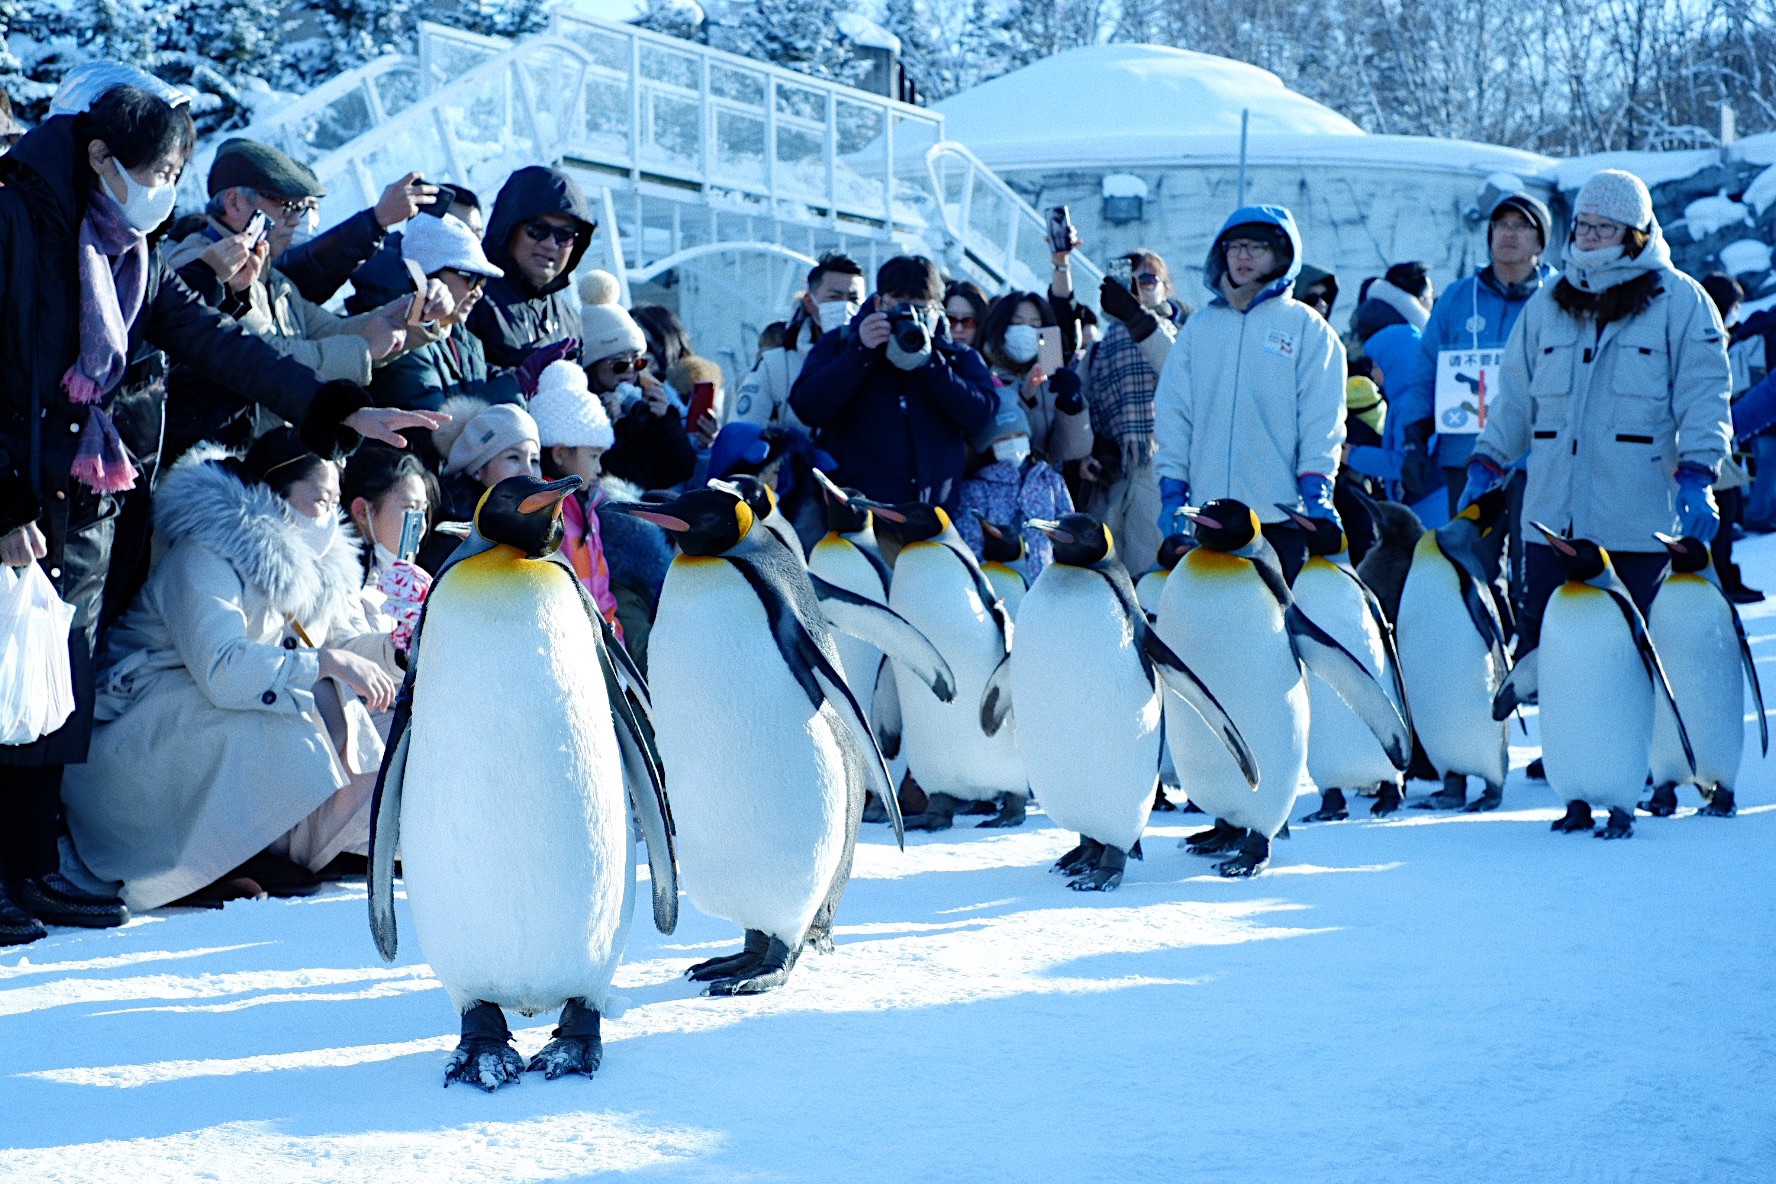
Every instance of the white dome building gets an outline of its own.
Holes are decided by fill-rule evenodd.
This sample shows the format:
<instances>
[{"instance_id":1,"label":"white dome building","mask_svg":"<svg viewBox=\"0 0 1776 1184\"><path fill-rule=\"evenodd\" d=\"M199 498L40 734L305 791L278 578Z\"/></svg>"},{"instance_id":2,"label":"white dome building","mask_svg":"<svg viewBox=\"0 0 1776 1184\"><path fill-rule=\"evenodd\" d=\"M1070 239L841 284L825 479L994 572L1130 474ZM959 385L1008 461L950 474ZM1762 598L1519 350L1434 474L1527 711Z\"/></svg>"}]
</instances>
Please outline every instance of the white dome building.
<instances>
[{"instance_id":1,"label":"white dome building","mask_svg":"<svg viewBox=\"0 0 1776 1184\"><path fill-rule=\"evenodd\" d=\"M1142 245L1167 257L1183 299L1199 304L1207 298L1198 270L1216 230L1238 203L1238 164L1242 112L1248 117L1246 202L1289 206L1303 230L1305 261L1336 273L1342 290L1333 321L1343 329L1359 282L1395 262L1419 258L1431 263L1438 289L1485 263L1484 218L1502 191L1521 185L1547 200L1553 194L1555 161L1532 153L1472 142L1368 134L1344 116L1285 87L1276 75L1248 63L1164 46L1117 44L1070 49L938 103L950 138L964 143L1038 209L1066 204L1091 256L1100 262Z\"/></svg>"}]
</instances>

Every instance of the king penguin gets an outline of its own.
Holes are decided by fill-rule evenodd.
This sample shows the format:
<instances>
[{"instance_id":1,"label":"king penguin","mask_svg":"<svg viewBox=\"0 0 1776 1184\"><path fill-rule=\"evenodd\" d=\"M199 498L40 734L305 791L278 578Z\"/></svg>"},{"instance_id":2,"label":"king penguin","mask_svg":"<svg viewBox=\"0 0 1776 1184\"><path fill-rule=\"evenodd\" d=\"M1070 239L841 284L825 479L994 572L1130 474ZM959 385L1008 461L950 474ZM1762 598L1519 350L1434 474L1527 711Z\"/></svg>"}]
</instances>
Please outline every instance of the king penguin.
<instances>
[{"instance_id":1,"label":"king penguin","mask_svg":"<svg viewBox=\"0 0 1776 1184\"><path fill-rule=\"evenodd\" d=\"M1399 600L1395 637L1407 699L1418 738L1442 782L1442 790L1414 808L1466 808L1470 813L1498 808L1508 768L1507 724L1493 720L1491 704L1510 667L1504 645L1504 629L1479 551L1482 539L1494 531L1506 505L1503 491L1492 491L1445 524L1419 536ZM1485 791L1473 804L1466 804L1468 775L1480 777Z\"/></svg>"},{"instance_id":2,"label":"king penguin","mask_svg":"<svg viewBox=\"0 0 1776 1184\"><path fill-rule=\"evenodd\" d=\"M1136 601L1133 585L1115 553L1110 530L1084 513L1069 513L1057 521L1029 521L1054 542L1054 559L1038 576L1023 603L1009 665L1010 695L999 693L996 682L986 692L1000 716L982 721L990 729L1002 721L1004 709L1015 701L1019 717L1016 739L1033 789L1047 814L1059 825L1080 833L1080 843L1051 869L1072 876L1069 886L1077 890L1111 891L1120 884L1127 857L1135 853L1154 803L1162 736L1160 679L1164 679L1219 737L1250 786L1258 783L1257 765L1238 730L1211 693L1150 628Z\"/></svg>"},{"instance_id":3,"label":"king penguin","mask_svg":"<svg viewBox=\"0 0 1776 1184\"><path fill-rule=\"evenodd\" d=\"M422 951L462 1016L460 1041L444 1077L494 1089L524 1072L501 1009L562 1011L552 1039L527 1066L550 1076L595 1072L601 1061L600 1015L626 937L634 872L631 807L647 840L655 925L666 934L677 925L677 892L670 819L649 724L646 687L558 549L563 536L560 501L580 484L576 476L552 482L514 475L482 495L471 533L437 575L424 606L373 801L369 891L371 929L383 958L392 962L398 948L392 879L399 844L410 911Z\"/></svg>"},{"instance_id":4,"label":"king penguin","mask_svg":"<svg viewBox=\"0 0 1776 1184\"><path fill-rule=\"evenodd\" d=\"M1196 544L1188 535L1174 534L1164 538L1157 549L1155 565L1142 574L1135 585L1138 603L1150 624L1156 620L1167 579L1185 553Z\"/></svg>"},{"instance_id":5,"label":"king penguin","mask_svg":"<svg viewBox=\"0 0 1776 1184\"><path fill-rule=\"evenodd\" d=\"M1026 547L1022 533L1013 525L991 523L980 511L974 511L982 533L981 571L1004 603L1006 614L1016 623L1021 603L1030 585L1023 572L1016 565L1026 558Z\"/></svg>"},{"instance_id":6,"label":"king penguin","mask_svg":"<svg viewBox=\"0 0 1776 1184\"><path fill-rule=\"evenodd\" d=\"M1744 736L1742 677L1749 686L1757 716L1762 752L1767 758L1769 736L1761 685L1737 609L1722 591L1708 546L1694 538L1657 537L1672 554L1672 569L1650 607L1647 626L1659 648L1679 711L1687 726L1695 760L1695 774L1691 777L1674 727L1663 714L1655 719L1652 761L1654 793L1641 807L1654 816L1670 816L1678 808L1677 786L1693 782L1705 799L1700 814L1727 817L1736 813L1735 782L1742 759Z\"/></svg>"},{"instance_id":7,"label":"king penguin","mask_svg":"<svg viewBox=\"0 0 1776 1184\"><path fill-rule=\"evenodd\" d=\"M1559 834L1594 830L1593 806L1605 806L1609 817L1598 838L1621 839L1632 836L1634 809L1648 773L1656 716L1666 715L1679 741L1686 781L1697 773L1694 754L1657 649L1629 592L1611 567L1607 551L1589 540L1565 538L1549 528L1532 522L1557 554L1567 580L1552 592L1544 613L1539 645L1516 664L1497 696L1492 714L1501 721L1532 694L1539 696L1539 718L1547 783L1567 805L1566 814L1551 826Z\"/></svg>"},{"instance_id":8,"label":"king penguin","mask_svg":"<svg viewBox=\"0 0 1776 1184\"><path fill-rule=\"evenodd\" d=\"M1336 524L1304 515L1289 506L1278 504L1305 533L1309 555L1291 588L1296 604L1310 618L1363 663L1410 725L1392 629L1377 599L1350 566L1346 535ZM1401 775L1366 724L1351 711L1324 680L1316 675L1309 679L1310 723L1307 758L1308 774L1321 793L1321 808L1304 816L1303 821L1333 821L1348 817L1345 789L1380 788L1372 814L1389 814L1401 804Z\"/></svg>"},{"instance_id":9,"label":"king penguin","mask_svg":"<svg viewBox=\"0 0 1776 1184\"><path fill-rule=\"evenodd\" d=\"M947 704L897 676L900 717L883 725L899 724L911 773L929 796L928 810L907 820L908 829L939 830L948 828L964 802L996 802L999 810L980 827L1016 827L1024 822L1027 784L1011 726L989 735L983 730L980 707L987 685L1012 650L1013 622L944 509L916 502L888 505L855 499L874 511L877 532L899 544L889 604L934 644L955 673L956 701Z\"/></svg>"},{"instance_id":10,"label":"king penguin","mask_svg":"<svg viewBox=\"0 0 1776 1184\"><path fill-rule=\"evenodd\" d=\"M650 641L651 690L660 751L672 779L677 840L687 894L702 911L740 925L746 935L741 953L696 964L686 972L715 995L755 994L783 984L805 945L829 949L832 920L848 882L866 791L873 789L888 807L899 838L900 820L886 770L858 704L838 670L839 655L806 571L756 519L748 503L728 490L711 488L688 492L671 502L620 507L675 534L681 552L669 568Z\"/></svg>"},{"instance_id":11,"label":"king penguin","mask_svg":"<svg viewBox=\"0 0 1776 1184\"><path fill-rule=\"evenodd\" d=\"M1166 708L1166 734L1189 795L1217 820L1214 829L1188 840L1198 851L1226 850L1237 843L1238 854L1216 866L1222 876L1251 876L1268 864L1272 839L1284 827L1305 775L1309 703L1304 667L1321 676L1370 728L1398 770L1407 766L1411 734L1395 705L1361 662L1304 614L1294 602L1273 549L1262 536L1256 513L1237 499L1218 499L1190 516L1199 545L1184 556L1168 580L1156 629L1177 655L1193 669L1224 708L1254 753L1260 776L1255 789L1198 712Z\"/></svg>"}]
</instances>

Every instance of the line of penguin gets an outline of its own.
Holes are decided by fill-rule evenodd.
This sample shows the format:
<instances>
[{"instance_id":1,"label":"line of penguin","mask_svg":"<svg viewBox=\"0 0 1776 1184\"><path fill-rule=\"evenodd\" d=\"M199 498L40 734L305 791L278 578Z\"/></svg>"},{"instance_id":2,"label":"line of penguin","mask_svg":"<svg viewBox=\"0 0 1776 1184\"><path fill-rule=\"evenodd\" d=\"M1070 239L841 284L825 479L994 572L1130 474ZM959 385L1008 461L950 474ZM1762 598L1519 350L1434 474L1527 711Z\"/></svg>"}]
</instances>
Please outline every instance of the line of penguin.
<instances>
[{"instance_id":1,"label":"line of penguin","mask_svg":"<svg viewBox=\"0 0 1776 1184\"><path fill-rule=\"evenodd\" d=\"M636 833L645 841L655 927L668 935L677 925L679 877L696 907L741 928L741 949L687 969L713 995L752 995L782 985L805 950L829 951L862 822L875 816L895 830L944 828L969 805L993 811L983 826L1020 825L1029 793L1080 842L1053 865L1076 890L1114 890L1140 841L1167 763L1214 826L1183 841L1229 877L1261 872L1306 779L1322 791L1315 820L1347 817L1346 791L1375 793L1374 814L1396 810L1415 740L1445 784L1425 805L1485 810L1500 805L1511 712L1539 696L1548 782L1571 806L1556 830L1591 830L1593 805L1610 811L1603 837L1625 837L1650 768L1656 814L1675 810L1677 786L1695 784L1716 812L1729 813L1742 744L1740 669L1763 704L1742 629L1698 542L1667 539L1675 567L1644 623L1600 547L1545 531L1569 575L1547 610L1540 650L1511 670L1487 559L1503 498L1486 499L1432 533L1392 502L1369 505L1383 538L1354 572L1338 529L1298 514L1311 554L1291 588L1250 507L1226 498L1187 512L1195 536L1167 538L1155 569L1132 582L1106 527L1082 513L1026 524L1052 539L1055 559L1028 588L1014 567L1020 531L985 523L989 559L978 563L940 507L875 503L820 477L830 532L806 555L765 484L749 477L619 509L672 532L678 548L660 597L645 681L561 555L562 503L579 479L508 478L482 496L469 536L436 577L417 632L373 803L368 912L378 952L394 961L397 857L419 946L459 1012L462 1035L443 1077L493 1090L531 1072L593 1075L602 1061L601 1023L632 918ZM551 1039L528 1063L514 1049L504 1012L560 1011ZM929 806L903 820L894 786L904 770L926 790ZM500 740L497 756L463 746L468 720ZM1480 799L1466 803L1466 777L1483 782Z\"/></svg>"}]
</instances>

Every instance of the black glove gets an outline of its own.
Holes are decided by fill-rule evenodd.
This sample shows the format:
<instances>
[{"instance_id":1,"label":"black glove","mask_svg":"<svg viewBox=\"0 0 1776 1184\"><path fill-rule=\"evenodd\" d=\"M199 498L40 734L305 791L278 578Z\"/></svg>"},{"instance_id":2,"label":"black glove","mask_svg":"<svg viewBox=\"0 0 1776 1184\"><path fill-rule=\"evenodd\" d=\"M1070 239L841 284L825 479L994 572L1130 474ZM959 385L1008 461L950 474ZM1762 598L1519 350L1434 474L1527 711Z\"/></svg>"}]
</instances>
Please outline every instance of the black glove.
<instances>
[{"instance_id":1,"label":"black glove","mask_svg":"<svg viewBox=\"0 0 1776 1184\"><path fill-rule=\"evenodd\" d=\"M1062 368L1048 378L1049 389L1054 396L1055 409L1061 414L1074 415L1083 410L1085 405L1082 393L1082 383L1077 373L1069 368Z\"/></svg>"},{"instance_id":2,"label":"black glove","mask_svg":"<svg viewBox=\"0 0 1776 1184\"><path fill-rule=\"evenodd\" d=\"M301 439L309 450L319 456L340 463L355 450L361 441L359 434L342 422L357 411L373 405L367 391L350 380L330 380L319 387L299 428Z\"/></svg>"},{"instance_id":3,"label":"black glove","mask_svg":"<svg viewBox=\"0 0 1776 1184\"><path fill-rule=\"evenodd\" d=\"M1153 312L1143 307L1129 289L1114 279L1106 276L1100 287L1100 306L1106 314L1123 323L1134 342L1139 343L1150 337L1159 327L1159 318Z\"/></svg>"},{"instance_id":4,"label":"black glove","mask_svg":"<svg viewBox=\"0 0 1776 1184\"><path fill-rule=\"evenodd\" d=\"M1423 419L1407 425L1403 430L1404 448L1401 479L1403 491L1408 502L1417 501L1435 486L1438 466L1428 450L1428 443L1435 427L1431 419Z\"/></svg>"}]
</instances>

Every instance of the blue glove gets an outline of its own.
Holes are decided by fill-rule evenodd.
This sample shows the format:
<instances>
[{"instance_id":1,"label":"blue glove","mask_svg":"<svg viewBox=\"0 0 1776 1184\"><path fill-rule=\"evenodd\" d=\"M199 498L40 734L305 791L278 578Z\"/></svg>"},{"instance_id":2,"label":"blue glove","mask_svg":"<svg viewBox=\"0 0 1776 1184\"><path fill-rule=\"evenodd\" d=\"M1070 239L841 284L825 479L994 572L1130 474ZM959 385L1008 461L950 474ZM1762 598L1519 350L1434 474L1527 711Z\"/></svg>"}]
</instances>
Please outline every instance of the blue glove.
<instances>
[{"instance_id":1,"label":"blue glove","mask_svg":"<svg viewBox=\"0 0 1776 1184\"><path fill-rule=\"evenodd\" d=\"M1502 485L1505 479L1505 472L1493 460L1476 454L1470 461L1467 468L1467 480L1457 506L1458 513L1474 503L1481 497Z\"/></svg>"},{"instance_id":2,"label":"blue glove","mask_svg":"<svg viewBox=\"0 0 1776 1184\"><path fill-rule=\"evenodd\" d=\"M1307 517L1331 522L1342 532L1342 522L1335 508L1332 479L1322 474L1310 473L1298 476L1298 487Z\"/></svg>"},{"instance_id":3,"label":"blue glove","mask_svg":"<svg viewBox=\"0 0 1776 1184\"><path fill-rule=\"evenodd\" d=\"M1694 538L1706 544L1710 542L1718 531L1720 524L1719 509L1711 491L1716 477L1711 471L1701 466L1686 462L1678 467L1676 474L1678 490L1676 507L1679 521L1679 536L1687 538Z\"/></svg>"},{"instance_id":4,"label":"blue glove","mask_svg":"<svg viewBox=\"0 0 1776 1184\"><path fill-rule=\"evenodd\" d=\"M1161 510L1158 520L1158 526L1162 538L1180 532L1181 527L1177 520L1177 512L1188 504L1189 490L1188 482L1177 478L1161 478L1159 484L1161 503Z\"/></svg>"}]
</instances>

